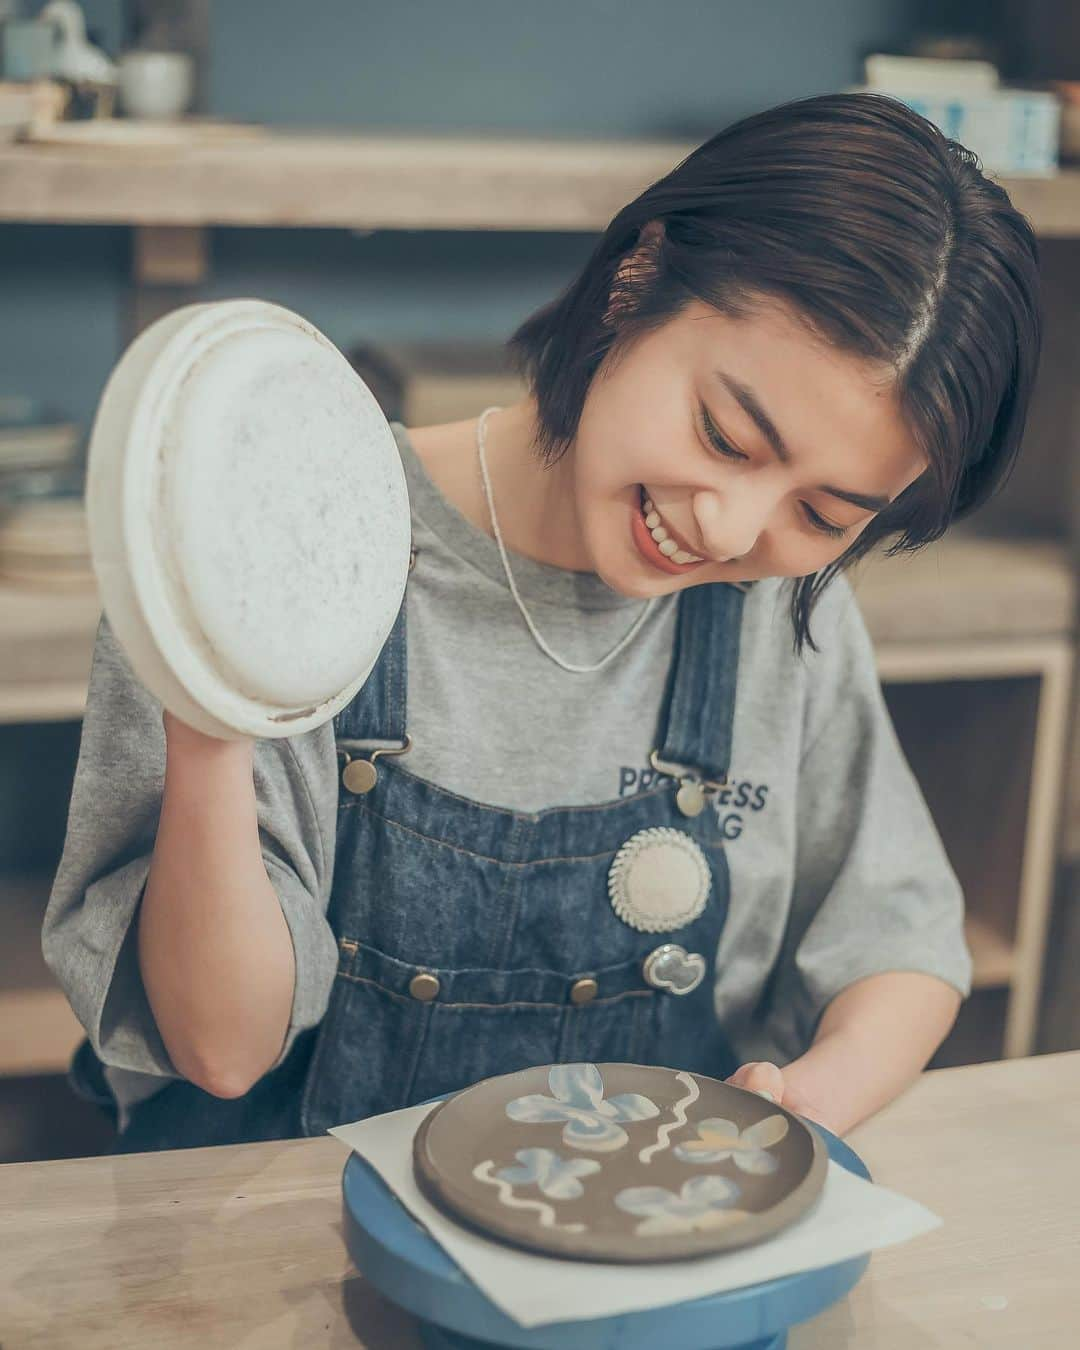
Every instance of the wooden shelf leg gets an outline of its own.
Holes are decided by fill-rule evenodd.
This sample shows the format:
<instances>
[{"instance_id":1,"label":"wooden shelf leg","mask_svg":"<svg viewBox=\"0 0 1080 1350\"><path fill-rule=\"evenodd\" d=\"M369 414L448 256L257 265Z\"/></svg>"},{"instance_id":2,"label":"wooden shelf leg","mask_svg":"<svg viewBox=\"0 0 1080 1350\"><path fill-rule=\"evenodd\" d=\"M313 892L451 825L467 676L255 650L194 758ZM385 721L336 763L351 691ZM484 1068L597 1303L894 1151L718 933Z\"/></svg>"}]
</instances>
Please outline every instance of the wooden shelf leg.
<instances>
[{"instance_id":1,"label":"wooden shelf leg","mask_svg":"<svg viewBox=\"0 0 1080 1350\"><path fill-rule=\"evenodd\" d=\"M210 241L208 228L201 226L161 226L139 225L133 231L132 279L133 289L127 340L131 340L159 317L197 298L197 288L207 280L210 272Z\"/></svg>"},{"instance_id":2,"label":"wooden shelf leg","mask_svg":"<svg viewBox=\"0 0 1080 1350\"><path fill-rule=\"evenodd\" d=\"M1058 825L1060 820L1071 683L1072 654L1065 645L1047 662L1041 679L1019 894L1015 966L1006 1016L1004 1057L1021 1057L1033 1053L1042 984L1047 928L1056 868Z\"/></svg>"}]
</instances>

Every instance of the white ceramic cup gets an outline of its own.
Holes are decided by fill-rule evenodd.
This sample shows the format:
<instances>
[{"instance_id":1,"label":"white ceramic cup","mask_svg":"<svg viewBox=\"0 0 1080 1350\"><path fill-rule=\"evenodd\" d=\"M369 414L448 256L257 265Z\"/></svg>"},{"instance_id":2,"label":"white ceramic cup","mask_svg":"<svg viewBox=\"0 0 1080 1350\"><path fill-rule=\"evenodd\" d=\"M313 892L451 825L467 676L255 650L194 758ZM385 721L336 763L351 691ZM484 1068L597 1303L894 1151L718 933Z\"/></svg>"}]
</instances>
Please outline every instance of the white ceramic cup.
<instances>
[{"instance_id":1,"label":"white ceramic cup","mask_svg":"<svg viewBox=\"0 0 1080 1350\"><path fill-rule=\"evenodd\" d=\"M119 89L122 108L130 117L154 120L170 120L180 117L187 109L191 101L194 85L194 63L189 55L181 52L136 50L124 53L119 60Z\"/></svg>"}]
</instances>

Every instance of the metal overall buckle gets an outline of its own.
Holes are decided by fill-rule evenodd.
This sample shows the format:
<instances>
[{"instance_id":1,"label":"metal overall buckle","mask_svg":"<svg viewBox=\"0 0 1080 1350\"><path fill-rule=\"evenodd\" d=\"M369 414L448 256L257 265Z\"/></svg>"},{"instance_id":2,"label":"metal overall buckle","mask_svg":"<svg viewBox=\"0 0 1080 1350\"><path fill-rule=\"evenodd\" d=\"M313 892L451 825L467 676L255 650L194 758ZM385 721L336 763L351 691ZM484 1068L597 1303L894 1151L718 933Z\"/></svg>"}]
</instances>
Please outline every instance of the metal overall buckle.
<instances>
[{"instance_id":1,"label":"metal overall buckle","mask_svg":"<svg viewBox=\"0 0 1080 1350\"><path fill-rule=\"evenodd\" d=\"M701 813L708 798L727 785L727 778L716 780L707 779L691 766L681 765L659 759L658 753L654 748L649 755L650 764L658 773L677 779L676 806L685 817L696 817Z\"/></svg>"},{"instance_id":2,"label":"metal overall buckle","mask_svg":"<svg viewBox=\"0 0 1080 1350\"><path fill-rule=\"evenodd\" d=\"M377 743L357 740L342 740L337 742L336 750L339 760L343 760L342 781L345 788L355 795L365 794L374 788L378 780L378 773L374 761L381 756L393 756L405 754L412 748L411 736L406 732L404 743L398 747L384 746L373 748ZM371 750L368 758L353 758L353 752Z\"/></svg>"}]
</instances>

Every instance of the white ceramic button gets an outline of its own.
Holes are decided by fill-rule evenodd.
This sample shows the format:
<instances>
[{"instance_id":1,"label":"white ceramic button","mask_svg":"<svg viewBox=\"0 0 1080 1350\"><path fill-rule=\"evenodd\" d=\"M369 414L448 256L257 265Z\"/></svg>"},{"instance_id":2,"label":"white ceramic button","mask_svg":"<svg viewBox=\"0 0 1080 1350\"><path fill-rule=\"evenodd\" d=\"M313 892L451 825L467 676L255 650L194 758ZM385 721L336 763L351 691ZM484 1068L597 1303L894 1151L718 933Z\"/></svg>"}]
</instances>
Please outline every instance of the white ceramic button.
<instances>
[{"instance_id":1,"label":"white ceramic button","mask_svg":"<svg viewBox=\"0 0 1080 1350\"><path fill-rule=\"evenodd\" d=\"M653 987L680 996L691 993L701 984L706 972L705 958L700 953L689 953L681 945L668 943L656 948L644 960L642 970L645 981Z\"/></svg>"},{"instance_id":2,"label":"white ceramic button","mask_svg":"<svg viewBox=\"0 0 1080 1350\"><path fill-rule=\"evenodd\" d=\"M704 909L711 887L711 873L707 859L698 844L683 832L667 827L655 827L637 832L620 848L609 870L608 883L609 897L615 913L631 927L643 932L662 932L677 929L693 921Z\"/></svg>"}]
</instances>

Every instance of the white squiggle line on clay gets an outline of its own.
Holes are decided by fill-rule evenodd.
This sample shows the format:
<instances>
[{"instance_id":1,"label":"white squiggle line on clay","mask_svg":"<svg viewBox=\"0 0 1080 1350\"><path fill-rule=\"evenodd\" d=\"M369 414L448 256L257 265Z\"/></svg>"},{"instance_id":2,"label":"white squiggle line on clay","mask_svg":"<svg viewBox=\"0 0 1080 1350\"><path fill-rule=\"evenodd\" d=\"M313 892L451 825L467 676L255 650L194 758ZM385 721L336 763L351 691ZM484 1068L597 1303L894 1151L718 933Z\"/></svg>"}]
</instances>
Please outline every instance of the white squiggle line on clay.
<instances>
[{"instance_id":1,"label":"white squiggle line on clay","mask_svg":"<svg viewBox=\"0 0 1080 1350\"><path fill-rule=\"evenodd\" d=\"M661 1125L658 1132L658 1137L656 1142L642 1149L639 1153L639 1161L644 1164L650 1161L653 1154L669 1147L670 1134L676 1129L687 1123L686 1108L700 1097L700 1090L695 1080L688 1073L680 1072L675 1075L689 1090L686 1096L675 1104L673 1108L674 1119Z\"/></svg>"},{"instance_id":2,"label":"white squiggle line on clay","mask_svg":"<svg viewBox=\"0 0 1080 1350\"><path fill-rule=\"evenodd\" d=\"M554 1209L544 1202L522 1199L514 1196L512 1187L502 1179L490 1175L490 1170L494 1163L492 1159L475 1166L472 1174L475 1178L498 1188L500 1201L509 1207L520 1209L535 1209L539 1212L541 1226L567 1232L580 1232L585 1230L585 1224L560 1224L556 1222Z\"/></svg>"}]
</instances>

